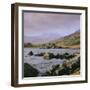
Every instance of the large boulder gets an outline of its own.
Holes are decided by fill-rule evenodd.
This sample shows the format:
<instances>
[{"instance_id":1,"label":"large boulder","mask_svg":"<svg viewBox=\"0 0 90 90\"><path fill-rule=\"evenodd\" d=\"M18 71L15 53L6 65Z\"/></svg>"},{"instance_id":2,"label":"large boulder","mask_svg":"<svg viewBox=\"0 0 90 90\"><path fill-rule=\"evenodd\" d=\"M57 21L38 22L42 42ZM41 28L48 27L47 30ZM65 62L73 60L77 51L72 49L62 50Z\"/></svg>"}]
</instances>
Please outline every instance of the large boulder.
<instances>
[{"instance_id":1,"label":"large boulder","mask_svg":"<svg viewBox=\"0 0 90 90\"><path fill-rule=\"evenodd\" d=\"M38 76L39 71L33 67L29 64L28 63L24 63L24 77L34 77Z\"/></svg>"}]
</instances>

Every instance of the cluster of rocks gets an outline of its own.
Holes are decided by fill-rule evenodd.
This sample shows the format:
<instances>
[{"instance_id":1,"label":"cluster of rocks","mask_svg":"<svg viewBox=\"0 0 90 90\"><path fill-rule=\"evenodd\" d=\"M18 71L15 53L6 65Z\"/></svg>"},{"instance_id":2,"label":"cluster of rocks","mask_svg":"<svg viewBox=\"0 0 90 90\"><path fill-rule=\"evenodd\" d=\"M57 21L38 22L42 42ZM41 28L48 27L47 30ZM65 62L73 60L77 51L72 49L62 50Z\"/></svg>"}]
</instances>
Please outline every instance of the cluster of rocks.
<instances>
[{"instance_id":1,"label":"cluster of rocks","mask_svg":"<svg viewBox=\"0 0 90 90\"><path fill-rule=\"evenodd\" d=\"M62 64L58 65L60 64L53 66L52 65L52 69L47 71L46 74L46 76L53 76L64 75L68 75L73 74L76 70L80 70L80 58L79 56L75 62L66 61Z\"/></svg>"},{"instance_id":2,"label":"cluster of rocks","mask_svg":"<svg viewBox=\"0 0 90 90\"><path fill-rule=\"evenodd\" d=\"M61 54L59 54L59 53L55 55L53 53L47 52L42 52L38 54L34 54L31 50L28 55L33 56L31 55L40 56L44 56L42 57L46 60L49 60L54 58L59 59L68 59L68 60L74 57L76 57L74 56L76 55L67 53Z\"/></svg>"}]
</instances>

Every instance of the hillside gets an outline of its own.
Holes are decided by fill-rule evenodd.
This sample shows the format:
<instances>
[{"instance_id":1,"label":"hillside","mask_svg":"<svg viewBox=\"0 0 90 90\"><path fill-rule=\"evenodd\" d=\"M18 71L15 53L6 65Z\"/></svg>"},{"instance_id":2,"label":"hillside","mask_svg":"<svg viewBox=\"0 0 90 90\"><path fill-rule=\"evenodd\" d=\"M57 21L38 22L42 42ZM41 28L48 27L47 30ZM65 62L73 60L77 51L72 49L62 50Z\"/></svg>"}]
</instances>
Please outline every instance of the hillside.
<instances>
[{"instance_id":1,"label":"hillside","mask_svg":"<svg viewBox=\"0 0 90 90\"><path fill-rule=\"evenodd\" d=\"M35 45L30 43L29 45L29 43L24 45L26 47L31 47L35 48L33 47L42 48L49 48L47 49L52 48L80 48L80 30L76 31L76 32L69 35L56 40L52 41L48 43L41 44Z\"/></svg>"},{"instance_id":2,"label":"hillside","mask_svg":"<svg viewBox=\"0 0 90 90\"><path fill-rule=\"evenodd\" d=\"M67 47L76 48L80 48L80 31L78 31L68 36L66 36L64 37L59 40L55 41L55 43L58 47L62 46L60 47Z\"/></svg>"},{"instance_id":3,"label":"hillside","mask_svg":"<svg viewBox=\"0 0 90 90\"><path fill-rule=\"evenodd\" d=\"M41 45L41 47L46 48L80 48L80 31L79 30L74 33L59 39L54 41L52 41L46 44Z\"/></svg>"}]
</instances>

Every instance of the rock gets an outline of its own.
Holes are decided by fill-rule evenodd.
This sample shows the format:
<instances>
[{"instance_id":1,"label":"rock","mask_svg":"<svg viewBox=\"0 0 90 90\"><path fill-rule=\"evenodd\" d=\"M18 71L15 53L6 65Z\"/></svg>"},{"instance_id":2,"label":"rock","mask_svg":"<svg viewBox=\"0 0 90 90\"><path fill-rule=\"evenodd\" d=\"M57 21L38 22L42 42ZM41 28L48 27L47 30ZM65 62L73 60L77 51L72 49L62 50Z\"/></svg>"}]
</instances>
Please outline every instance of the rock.
<instances>
[{"instance_id":1,"label":"rock","mask_svg":"<svg viewBox=\"0 0 90 90\"><path fill-rule=\"evenodd\" d=\"M43 56L43 58L49 60L50 58L48 53L45 53Z\"/></svg>"},{"instance_id":2,"label":"rock","mask_svg":"<svg viewBox=\"0 0 90 90\"><path fill-rule=\"evenodd\" d=\"M33 52L31 51L27 54L32 56L33 54Z\"/></svg>"},{"instance_id":3,"label":"rock","mask_svg":"<svg viewBox=\"0 0 90 90\"><path fill-rule=\"evenodd\" d=\"M24 77L34 77L38 76L39 72L36 68L32 67L30 64L26 63L24 63Z\"/></svg>"}]
</instances>

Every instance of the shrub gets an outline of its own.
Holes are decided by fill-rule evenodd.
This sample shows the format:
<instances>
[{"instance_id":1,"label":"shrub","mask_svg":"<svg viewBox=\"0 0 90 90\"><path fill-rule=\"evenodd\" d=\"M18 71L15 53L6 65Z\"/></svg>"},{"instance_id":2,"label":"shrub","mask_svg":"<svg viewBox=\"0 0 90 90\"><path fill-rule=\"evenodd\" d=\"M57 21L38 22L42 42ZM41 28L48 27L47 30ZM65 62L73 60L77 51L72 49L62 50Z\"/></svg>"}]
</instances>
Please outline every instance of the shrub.
<instances>
[{"instance_id":1,"label":"shrub","mask_svg":"<svg viewBox=\"0 0 90 90\"><path fill-rule=\"evenodd\" d=\"M24 77L34 77L38 76L39 71L38 70L34 68L30 65L28 63L24 63Z\"/></svg>"}]
</instances>

